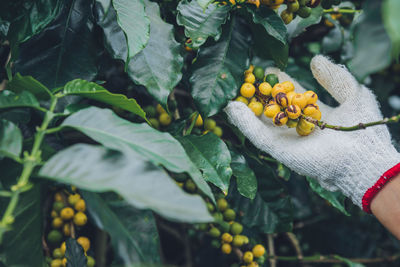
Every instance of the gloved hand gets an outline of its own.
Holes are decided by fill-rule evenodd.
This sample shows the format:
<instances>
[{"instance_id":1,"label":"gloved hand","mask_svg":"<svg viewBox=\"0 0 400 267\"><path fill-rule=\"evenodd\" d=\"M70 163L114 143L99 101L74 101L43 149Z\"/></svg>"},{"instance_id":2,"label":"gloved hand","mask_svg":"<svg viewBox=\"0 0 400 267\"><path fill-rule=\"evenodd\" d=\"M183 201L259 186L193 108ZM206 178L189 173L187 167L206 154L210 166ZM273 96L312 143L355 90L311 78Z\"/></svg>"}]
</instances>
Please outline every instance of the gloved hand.
<instances>
[{"instance_id":1,"label":"gloved hand","mask_svg":"<svg viewBox=\"0 0 400 267\"><path fill-rule=\"evenodd\" d=\"M335 191L339 190L365 211L370 213L370 202L383 185L400 171L400 155L391 143L391 137L386 125L375 126L360 130L349 132L337 131L329 129L322 130L318 128L308 136L302 137L297 135L296 131L283 127L274 126L271 120L263 115L259 118L243 103L235 101L229 103L225 109L230 122L238 128L256 147L270 155L297 173L317 179L322 187L330 191ZM341 105L334 108L318 101L323 121L331 125L352 126L362 122L370 122L383 119L378 103L374 94L367 88L359 84L351 74L342 66L334 64L323 56L316 56L312 59L311 66L312 73L317 80ZM294 82L296 92L301 93L305 91L298 83L286 74L275 68L268 68L267 73L275 73L279 78L279 82L288 81Z\"/></svg>"}]
</instances>

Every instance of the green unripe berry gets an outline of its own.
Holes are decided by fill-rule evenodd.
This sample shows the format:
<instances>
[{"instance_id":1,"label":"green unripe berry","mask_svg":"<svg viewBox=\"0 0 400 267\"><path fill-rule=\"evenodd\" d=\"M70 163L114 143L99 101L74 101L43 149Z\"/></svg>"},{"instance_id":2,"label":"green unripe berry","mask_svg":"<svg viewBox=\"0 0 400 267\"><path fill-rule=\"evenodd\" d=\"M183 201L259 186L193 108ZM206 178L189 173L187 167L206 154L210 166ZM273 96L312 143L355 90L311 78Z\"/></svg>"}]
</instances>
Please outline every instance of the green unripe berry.
<instances>
[{"instance_id":1,"label":"green unripe berry","mask_svg":"<svg viewBox=\"0 0 400 267\"><path fill-rule=\"evenodd\" d=\"M235 219L236 215L235 211L232 209L227 209L224 213L224 219L228 221L233 221Z\"/></svg>"},{"instance_id":2,"label":"green unripe berry","mask_svg":"<svg viewBox=\"0 0 400 267\"><path fill-rule=\"evenodd\" d=\"M206 119L204 122L204 126L205 130L207 130L211 131L216 127L216 123L215 120L211 119Z\"/></svg>"},{"instance_id":3,"label":"green unripe berry","mask_svg":"<svg viewBox=\"0 0 400 267\"><path fill-rule=\"evenodd\" d=\"M261 80L259 81L263 80L264 76L264 69L260 67L255 67L253 72L257 80Z\"/></svg>"},{"instance_id":4,"label":"green unripe berry","mask_svg":"<svg viewBox=\"0 0 400 267\"><path fill-rule=\"evenodd\" d=\"M299 10L300 5L298 1L295 1L288 4L288 10L291 12L295 12Z\"/></svg>"},{"instance_id":5,"label":"green unripe berry","mask_svg":"<svg viewBox=\"0 0 400 267\"><path fill-rule=\"evenodd\" d=\"M239 223L237 222L233 222L235 223L232 223L231 227L230 232L235 235L239 235L243 230L243 226Z\"/></svg>"},{"instance_id":6,"label":"green unripe berry","mask_svg":"<svg viewBox=\"0 0 400 267\"><path fill-rule=\"evenodd\" d=\"M262 256L257 258L257 262L261 265L264 264L265 260L266 260L265 256Z\"/></svg>"},{"instance_id":7,"label":"green unripe berry","mask_svg":"<svg viewBox=\"0 0 400 267\"><path fill-rule=\"evenodd\" d=\"M199 225L199 230L204 231L206 231L208 228L208 224L204 223L200 224Z\"/></svg>"},{"instance_id":8,"label":"green unripe berry","mask_svg":"<svg viewBox=\"0 0 400 267\"><path fill-rule=\"evenodd\" d=\"M146 115L148 118L152 118L156 117L157 113L156 108L153 106L147 106L142 109L145 111Z\"/></svg>"},{"instance_id":9,"label":"green unripe berry","mask_svg":"<svg viewBox=\"0 0 400 267\"><path fill-rule=\"evenodd\" d=\"M57 201L56 200L53 204L53 209L58 212L65 207L64 203Z\"/></svg>"},{"instance_id":10,"label":"green unripe berry","mask_svg":"<svg viewBox=\"0 0 400 267\"><path fill-rule=\"evenodd\" d=\"M95 261L93 257L89 256L87 256L87 267L94 267L95 265Z\"/></svg>"},{"instance_id":11,"label":"green unripe berry","mask_svg":"<svg viewBox=\"0 0 400 267\"><path fill-rule=\"evenodd\" d=\"M57 230L54 230L50 231L47 237L48 242L54 244L61 242L62 238L62 234L58 231Z\"/></svg>"},{"instance_id":12,"label":"green unripe berry","mask_svg":"<svg viewBox=\"0 0 400 267\"><path fill-rule=\"evenodd\" d=\"M306 18L310 16L312 11L312 9L310 7L304 6L305 7L301 7L296 13L298 15L302 18Z\"/></svg>"},{"instance_id":13,"label":"green unripe berry","mask_svg":"<svg viewBox=\"0 0 400 267\"><path fill-rule=\"evenodd\" d=\"M188 179L188 175L184 173L177 173L179 174L174 174L173 176L174 180L181 183L186 181Z\"/></svg>"},{"instance_id":14,"label":"green unripe berry","mask_svg":"<svg viewBox=\"0 0 400 267\"><path fill-rule=\"evenodd\" d=\"M268 82L271 86L272 88L275 84L279 83L279 79L277 75L275 74L268 74L267 76L266 74L265 81L266 82Z\"/></svg>"},{"instance_id":15,"label":"green unripe berry","mask_svg":"<svg viewBox=\"0 0 400 267\"><path fill-rule=\"evenodd\" d=\"M221 137L223 135L223 131L221 127L216 126L212 131L213 133L219 137Z\"/></svg>"},{"instance_id":16,"label":"green unripe berry","mask_svg":"<svg viewBox=\"0 0 400 267\"><path fill-rule=\"evenodd\" d=\"M160 125L159 121L157 120L159 119L154 118L150 118L149 121L152 127L156 129L159 129Z\"/></svg>"},{"instance_id":17,"label":"green unripe berry","mask_svg":"<svg viewBox=\"0 0 400 267\"><path fill-rule=\"evenodd\" d=\"M211 242L211 246L215 248L219 248L220 246L220 241L218 240L212 240Z\"/></svg>"},{"instance_id":18,"label":"green unripe berry","mask_svg":"<svg viewBox=\"0 0 400 267\"><path fill-rule=\"evenodd\" d=\"M211 203L207 203L206 206L207 204L207 208L209 212L213 212L215 209L213 204Z\"/></svg>"},{"instance_id":19,"label":"green unripe berry","mask_svg":"<svg viewBox=\"0 0 400 267\"><path fill-rule=\"evenodd\" d=\"M221 234L220 230L218 228L214 227L213 227L209 230L209 234L213 237L218 238Z\"/></svg>"},{"instance_id":20,"label":"green unripe berry","mask_svg":"<svg viewBox=\"0 0 400 267\"><path fill-rule=\"evenodd\" d=\"M228 201L227 203L226 199L222 198L217 200L217 204L218 210L222 212L226 210L228 207Z\"/></svg>"},{"instance_id":21,"label":"green unripe berry","mask_svg":"<svg viewBox=\"0 0 400 267\"><path fill-rule=\"evenodd\" d=\"M230 230L231 225L227 222L223 221L222 220L219 224L221 231L225 232L229 232Z\"/></svg>"},{"instance_id":22,"label":"green unripe berry","mask_svg":"<svg viewBox=\"0 0 400 267\"><path fill-rule=\"evenodd\" d=\"M186 190L193 193L197 191L196 190L197 188L195 183L190 179L189 179L185 182L185 186Z\"/></svg>"},{"instance_id":23,"label":"green unripe berry","mask_svg":"<svg viewBox=\"0 0 400 267\"><path fill-rule=\"evenodd\" d=\"M213 214L213 216L216 222L220 222L223 221L223 214L219 212L217 212Z\"/></svg>"},{"instance_id":24,"label":"green unripe berry","mask_svg":"<svg viewBox=\"0 0 400 267\"><path fill-rule=\"evenodd\" d=\"M65 256L64 255L61 250L60 248L57 248L53 250L53 254L52 252L53 258L55 258L61 259Z\"/></svg>"}]
</instances>

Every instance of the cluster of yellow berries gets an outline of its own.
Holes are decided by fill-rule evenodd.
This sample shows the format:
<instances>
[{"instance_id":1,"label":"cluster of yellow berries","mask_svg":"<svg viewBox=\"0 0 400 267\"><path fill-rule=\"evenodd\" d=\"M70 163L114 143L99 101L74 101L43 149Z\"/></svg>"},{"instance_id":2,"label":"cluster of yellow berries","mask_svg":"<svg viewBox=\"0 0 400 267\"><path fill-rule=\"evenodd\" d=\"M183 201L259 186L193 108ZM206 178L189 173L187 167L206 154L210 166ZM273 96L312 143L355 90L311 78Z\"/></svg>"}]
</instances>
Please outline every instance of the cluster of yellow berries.
<instances>
[{"instance_id":1,"label":"cluster of yellow berries","mask_svg":"<svg viewBox=\"0 0 400 267\"><path fill-rule=\"evenodd\" d=\"M143 109L146 113L146 116L150 119L148 119L150 123L153 128L158 129L162 126L166 127L167 126L172 122L172 118L160 104L156 104L158 105L155 107L150 105L143 108Z\"/></svg>"},{"instance_id":2,"label":"cluster of yellow berries","mask_svg":"<svg viewBox=\"0 0 400 267\"><path fill-rule=\"evenodd\" d=\"M216 224L201 224L199 227L200 230L207 231L210 236L214 239L212 243L214 247L219 247L224 254L231 254L233 249L236 248L244 251L244 252L240 260L243 267L257 267L265 262L265 249L263 245L259 244L252 246L248 237L242 234L243 227L239 222L235 221L236 217L235 211L229 207L228 201L224 198L217 199L217 205L216 210L213 204L207 203L208 210L213 213L213 217L215 218Z\"/></svg>"},{"instance_id":3,"label":"cluster of yellow berries","mask_svg":"<svg viewBox=\"0 0 400 267\"><path fill-rule=\"evenodd\" d=\"M198 115L194 114L191 118L192 123L195 120L194 126L200 128L204 127L204 129L202 132L203 135L209 133L207 132L212 132L219 137L222 137L223 133L223 131L221 127L217 126L216 121L210 118L208 118L203 121L203 119L201 115L199 113Z\"/></svg>"},{"instance_id":4,"label":"cluster of yellow berries","mask_svg":"<svg viewBox=\"0 0 400 267\"><path fill-rule=\"evenodd\" d=\"M318 97L316 93L312 91L307 91L303 93L297 93L294 91L295 87L293 83L289 81L279 82L278 77L274 74L269 74L264 77L260 72L259 68L254 68L254 65L245 71L245 79L240 89L240 95L235 100L245 103L253 111L256 116L260 116L263 114L267 117L272 119L273 125L280 126L286 125L290 128L296 128L297 133L302 136L309 135L315 129L315 125L303 117L310 117L316 120L321 120L321 112L317 103Z\"/></svg>"},{"instance_id":5,"label":"cluster of yellow berries","mask_svg":"<svg viewBox=\"0 0 400 267\"><path fill-rule=\"evenodd\" d=\"M49 261L50 267L65 267L67 264L67 259L65 258L66 244L64 240L71 237L75 238L78 232L78 229L86 225L88 220L86 213L85 215L86 207L86 203L77 192L68 195L64 192L61 191L54 194L54 200L51 215L52 220L51 225L51 229L47 236L47 240L49 247L53 248L51 261ZM84 236L80 236L76 240L82 247L86 253L90 248L90 240ZM95 266L95 261L91 256L87 256L87 267L91 267Z\"/></svg>"}]
</instances>

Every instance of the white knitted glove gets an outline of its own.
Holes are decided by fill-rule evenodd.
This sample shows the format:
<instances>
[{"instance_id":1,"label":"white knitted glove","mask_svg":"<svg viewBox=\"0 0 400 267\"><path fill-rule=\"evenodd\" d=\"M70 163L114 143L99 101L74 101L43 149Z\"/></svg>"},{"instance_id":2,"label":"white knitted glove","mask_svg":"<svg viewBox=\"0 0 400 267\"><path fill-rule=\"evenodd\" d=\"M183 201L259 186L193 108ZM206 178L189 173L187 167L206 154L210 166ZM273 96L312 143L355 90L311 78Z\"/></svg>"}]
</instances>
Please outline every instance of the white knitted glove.
<instances>
[{"instance_id":1,"label":"white knitted glove","mask_svg":"<svg viewBox=\"0 0 400 267\"><path fill-rule=\"evenodd\" d=\"M317 179L322 187L330 191L335 191L339 190L357 205L363 208L366 212L370 212L369 205L373 197L386 182L394 175L393 171L399 172L400 155L393 146L388 128L384 125L370 127L366 129L349 132L337 131L329 129L320 130L318 127L311 135L303 137L299 135L291 128L273 126L272 120L262 115L259 119L244 103L234 101L229 103L225 109L230 122L238 128L257 148L268 153L273 157L297 173ZM352 126L362 122L370 122L382 119L382 115L377 101L374 94L367 88L359 84L344 66L336 65L323 56L315 56L311 63L311 69L316 80L340 103L339 107L333 108L319 101L318 102L322 115L322 120L332 125ZM287 81L293 82L296 92L301 93L305 91L298 83L286 74L275 68L270 68L265 72L277 74L280 82Z\"/></svg>"}]
</instances>

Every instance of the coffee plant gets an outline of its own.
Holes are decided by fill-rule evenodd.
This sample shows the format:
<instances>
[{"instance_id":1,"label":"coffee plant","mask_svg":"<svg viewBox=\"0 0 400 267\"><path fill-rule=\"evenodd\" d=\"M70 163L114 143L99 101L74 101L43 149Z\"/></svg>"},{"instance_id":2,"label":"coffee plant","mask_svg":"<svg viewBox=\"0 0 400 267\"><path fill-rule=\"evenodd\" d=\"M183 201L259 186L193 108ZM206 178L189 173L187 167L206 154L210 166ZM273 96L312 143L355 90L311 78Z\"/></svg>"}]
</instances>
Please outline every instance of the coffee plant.
<instances>
[{"instance_id":1,"label":"coffee plant","mask_svg":"<svg viewBox=\"0 0 400 267\"><path fill-rule=\"evenodd\" d=\"M230 267L285 266L398 266L400 243L377 220L354 205L342 193L324 190L316 180L298 174L252 144L228 119L224 109L230 101L244 102L257 116L265 117L278 127L299 134L298 138L309 138L317 131L356 131L379 124L387 124L399 151L400 71L400 2L395 0L337 0L69 0L2 0L0 8L0 266L77 266L226 266ZM320 53L347 67L360 83L367 85L376 94L385 120L363 121L356 125L331 125L319 108L318 99L331 106L339 105L314 79L310 70L311 58ZM307 91L303 95L291 81L279 80L269 67L278 67L297 80Z\"/></svg>"}]
</instances>

